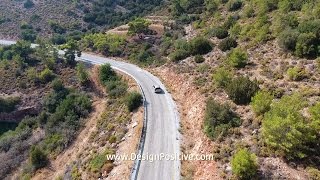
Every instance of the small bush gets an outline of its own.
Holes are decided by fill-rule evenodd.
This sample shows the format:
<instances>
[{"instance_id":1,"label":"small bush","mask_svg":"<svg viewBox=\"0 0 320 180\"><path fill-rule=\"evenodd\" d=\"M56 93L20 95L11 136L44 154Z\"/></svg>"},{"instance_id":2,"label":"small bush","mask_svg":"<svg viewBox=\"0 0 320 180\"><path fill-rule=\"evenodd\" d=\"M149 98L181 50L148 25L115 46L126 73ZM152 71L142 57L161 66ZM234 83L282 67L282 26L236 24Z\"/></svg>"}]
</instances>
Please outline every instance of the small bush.
<instances>
[{"instance_id":1,"label":"small bush","mask_svg":"<svg viewBox=\"0 0 320 180\"><path fill-rule=\"evenodd\" d=\"M246 149L240 149L240 150L236 152L232 158L231 162L232 170L233 174L234 174L240 179L253 179L255 176L257 172L258 168L257 158L255 154L251 153Z\"/></svg>"},{"instance_id":2,"label":"small bush","mask_svg":"<svg viewBox=\"0 0 320 180\"><path fill-rule=\"evenodd\" d=\"M89 75L85 68L84 64L82 63L78 63L76 67L78 80L79 80L82 85L86 84L89 80Z\"/></svg>"},{"instance_id":3,"label":"small bush","mask_svg":"<svg viewBox=\"0 0 320 180\"><path fill-rule=\"evenodd\" d=\"M254 17L255 13L255 11L253 7L254 6L249 5L251 6L249 6L246 8L245 8L243 13L245 17L249 18Z\"/></svg>"},{"instance_id":4,"label":"small bush","mask_svg":"<svg viewBox=\"0 0 320 180\"><path fill-rule=\"evenodd\" d=\"M253 110L257 116L262 115L268 111L270 110L270 106L274 97L272 94L266 91L259 91L252 99L251 105Z\"/></svg>"},{"instance_id":5,"label":"small bush","mask_svg":"<svg viewBox=\"0 0 320 180\"><path fill-rule=\"evenodd\" d=\"M179 62L179 61L184 59L188 57L189 55L190 57L190 53L188 51L180 49L177 50L169 55L169 56L171 60L171 61L175 62Z\"/></svg>"},{"instance_id":6,"label":"small bush","mask_svg":"<svg viewBox=\"0 0 320 180\"><path fill-rule=\"evenodd\" d=\"M144 33L148 32L149 29L148 28L151 23L147 20L142 18L136 18L136 19L130 22L129 21L128 27L129 25L128 34Z\"/></svg>"},{"instance_id":7,"label":"small bush","mask_svg":"<svg viewBox=\"0 0 320 180\"><path fill-rule=\"evenodd\" d=\"M317 104L309 108L309 112L311 116L311 119L315 121L316 122L318 120L320 120L320 103L317 103Z\"/></svg>"},{"instance_id":8,"label":"small bush","mask_svg":"<svg viewBox=\"0 0 320 180\"><path fill-rule=\"evenodd\" d=\"M297 67L292 67L294 68L290 68L287 70L287 74L290 80L296 81L300 81L308 77L307 73L306 73L305 69Z\"/></svg>"},{"instance_id":9,"label":"small bush","mask_svg":"<svg viewBox=\"0 0 320 180\"><path fill-rule=\"evenodd\" d=\"M307 168L307 171L309 175L310 180L319 180L320 178L320 170L319 170L315 168Z\"/></svg>"},{"instance_id":10,"label":"small bush","mask_svg":"<svg viewBox=\"0 0 320 180\"><path fill-rule=\"evenodd\" d=\"M205 61L204 57L200 55L196 55L194 58L194 61L197 63L203 63Z\"/></svg>"},{"instance_id":11,"label":"small bush","mask_svg":"<svg viewBox=\"0 0 320 180\"><path fill-rule=\"evenodd\" d=\"M109 140L108 140L110 144L112 144L116 142L117 141L117 137L115 135L111 135L113 136L110 136Z\"/></svg>"},{"instance_id":12,"label":"small bush","mask_svg":"<svg viewBox=\"0 0 320 180\"><path fill-rule=\"evenodd\" d=\"M298 37L295 49L295 54L300 57L308 57L312 58L317 56L318 52L318 41L316 35L312 33L303 33L298 36Z\"/></svg>"},{"instance_id":13,"label":"small bush","mask_svg":"<svg viewBox=\"0 0 320 180\"><path fill-rule=\"evenodd\" d=\"M213 79L214 83L215 84L219 87L226 87L232 80L233 75L230 71L223 67L219 68L218 68L213 75Z\"/></svg>"},{"instance_id":14,"label":"small bush","mask_svg":"<svg viewBox=\"0 0 320 180\"><path fill-rule=\"evenodd\" d=\"M299 24L298 29L300 33L311 33L315 35L315 36L319 38L320 36L320 20L318 19L316 20L303 21Z\"/></svg>"},{"instance_id":15,"label":"small bush","mask_svg":"<svg viewBox=\"0 0 320 180\"><path fill-rule=\"evenodd\" d=\"M30 152L30 158L31 162L35 169L38 169L46 166L48 162L48 160L46 154L38 147L36 146L32 148Z\"/></svg>"},{"instance_id":16,"label":"small bush","mask_svg":"<svg viewBox=\"0 0 320 180\"><path fill-rule=\"evenodd\" d=\"M290 30L286 30L281 33L278 38L278 42L279 46L285 50L291 51L295 51L296 43L297 43L297 39L299 35L299 33L298 31L289 29Z\"/></svg>"},{"instance_id":17,"label":"small bush","mask_svg":"<svg viewBox=\"0 0 320 180\"><path fill-rule=\"evenodd\" d=\"M205 0L205 6L207 11L211 13L213 13L218 9L219 5L219 1L215 0Z\"/></svg>"},{"instance_id":18,"label":"small bush","mask_svg":"<svg viewBox=\"0 0 320 180\"><path fill-rule=\"evenodd\" d=\"M242 68L246 66L248 61L248 56L246 52L239 48L237 48L233 49L228 55L228 59L227 60L229 65L231 65L233 67L238 68Z\"/></svg>"},{"instance_id":19,"label":"small bush","mask_svg":"<svg viewBox=\"0 0 320 180\"><path fill-rule=\"evenodd\" d=\"M224 104L222 105L216 102L212 99L209 99L207 102L205 114L204 126L204 130L208 137L212 139L214 139L220 136L225 136L228 132L230 128L234 127L238 127L240 124L240 118L232 111L231 111L229 106Z\"/></svg>"},{"instance_id":20,"label":"small bush","mask_svg":"<svg viewBox=\"0 0 320 180\"><path fill-rule=\"evenodd\" d=\"M136 92L131 92L130 94L129 92L126 98L126 104L128 108L129 111L131 112L138 108L138 107L142 105L143 101L142 100L142 95L140 93Z\"/></svg>"},{"instance_id":21,"label":"small bush","mask_svg":"<svg viewBox=\"0 0 320 180\"><path fill-rule=\"evenodd\" d=\"M62 25L57 22L53 21L49 21L49 23L51 30L55 33L60 34L64 34L66 32L66 28L62 26Z\"/></svg>"},{"instance_id":22,"label":"small bush","mask_svg":"<svg viewBox=\"0 0 320 180\"><path fill-rule=\"evenodd\" d=\"M201 55L209 53L212 49L212 43L208 40L202 37L197 37L193 38L190 42L190 50L191 54L196 55Z\"/></svg>"},{"instance_id":23,"label":"small bush","mask_svg":"<svg viewBox=\"0 0 320 180\"><path fill-rule=\"evenodd\" d=\"M225 39L220 42L218 46L220 50L221 49L222 51L226 51L231 49L237 47L237 43L235 39L231 38L230 39L229 37Z\"/></svg>"},{"instance_id":24,"label":"small bush","mask_svg":"<svg viewBox=\"0 0 320 180\"><path fill-rule=\"evenodd\" d=\"M104 165L105 165L108 160L107 159L107 155L113 154L115 153L110 150L106 150L106 151L100 154L94 154L89 162L89 163L88 167L90 171L94 173L98 173L101 169L103 166Z\"/></svg>"},{"instance_id":25,"label":"small bush","mask_svg":"<svg viewBox=\"0 0 320 180\"><path fill-rule=\"evenodd\" d=\"M211 32L209 32L210 35L216 37L220 39L224 39L224 38L228 37L228 30L224 27L218 26L220 27L216 27L211 30Z\"/></svg>"},{"instance_id":26,"label":"small bush","mask_svg":"<svg viewBox=\"0 0 320 180\"><path fill-rule=\"evenodd\" d=\"M128 87L126 83L125 83L120 80L115 80L117 81L109 81L105 83L106 89L107 87L108 94L112 97L118 97L124 95L126 92Z\"/></svg>"},{"instance_id":27,"label":"small bush","mask_svg":"<svg viewBox=\"0 0 320 180\"><path fill-rule=\"evenodd\" d=\"M31 0L26 0L26 2L24 4L24 8L28 8L26 9L31 8L35 5L34 4L32 0Z\"/></svg>"},{"instance_id":28,"label":"small bush","mask_svg":"<svg viewBox=\"0 0 320 180\"><path fill-rule=\"evenodd\" d=\"M118 78L115 72L116 71L113 71L110 64L107 64L100 66L99 71L99 78L101 83L106 83L104 82L118 80Z\"/></svg>"},{"instance_id":29,"label":"small bush","mask_svg":"<svg viewBox=\"0 0 320 180\"><path fill-rule=\"evenodd\" d=\"M226 29L227 30L228 30L238 22L236 21L240 18L239 17L238 15L231 15L229 16L228 17L226 21L225 21L222 27Z\"/></svg>"},{"instance_id":30,"label":"small bush","mask_svg":"<svg viewBox=\"0 0 320 180\"><path fill-rule=\"evenodd\" d=\"M51 81L55 76L54 73L49 69L47 68L45 69L40 73L39 78L41 81L41 82L46 83Z\"/></svg>"},{"instance_id":31,"label":"small bush","mask_svg":"<svg viewBox=\"0 0 320 180\"><path fill-rule=\"evenodd\" d=\"M226 91L230 98L232 100L237 104L243 105L241 104L246 104L250 103L251 99L259 89L259 87L257 81L252 81L247 77L238 77L234 79L227 85L226 90Z\"/></svg>"},{"instance_id":32,"label":"small bush","mask_svg":"<svg viewBox=\"0 0 320 180\"><path fill-rule=\"evenodd\" d=\"M229 0L228 4L227 2L227 7L229 11L235 11L239 10L242 6L242 1L240 0Z\"/></svg>"}]
</instances>

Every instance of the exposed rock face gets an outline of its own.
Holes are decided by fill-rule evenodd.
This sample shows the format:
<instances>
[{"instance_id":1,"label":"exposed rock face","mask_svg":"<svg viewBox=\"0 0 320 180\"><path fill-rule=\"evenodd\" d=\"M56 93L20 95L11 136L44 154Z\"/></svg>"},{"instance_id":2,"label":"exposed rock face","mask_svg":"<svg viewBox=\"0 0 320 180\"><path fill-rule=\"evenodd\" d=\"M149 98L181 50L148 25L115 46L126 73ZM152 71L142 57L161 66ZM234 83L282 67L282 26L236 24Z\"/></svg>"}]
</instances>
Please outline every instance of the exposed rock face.
<instances>
[{"instance_id":1,"label":"exposed rock face","mask_svg":"<svg viewBox=\"0 0 320 180\"><path fill-rule=\"evenodd\" d=\"M8 113L2 112L4 113L0 113L0 122L14 122L19 123L25 116L29 115L31 116L36 115L41 112L41 108L39 106L37 107L27 107L22 109L16 110L12 112Z\"/></svg>"}]
</instances>

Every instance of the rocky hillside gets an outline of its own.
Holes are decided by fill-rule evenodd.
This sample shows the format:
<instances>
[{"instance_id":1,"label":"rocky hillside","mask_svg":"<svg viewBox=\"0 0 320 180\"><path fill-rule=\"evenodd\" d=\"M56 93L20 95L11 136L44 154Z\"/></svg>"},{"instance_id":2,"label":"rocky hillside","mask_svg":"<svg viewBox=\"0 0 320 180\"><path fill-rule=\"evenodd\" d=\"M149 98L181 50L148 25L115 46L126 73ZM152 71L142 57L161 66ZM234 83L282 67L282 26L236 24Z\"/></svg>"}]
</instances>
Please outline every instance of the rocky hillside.
<instances>
[{"instance_id":1,"label":"rocky hillside","mask_svg":"<svg viewBox=\"0 0 320 180\"><path fill-rule=\"evenodd\" d=\"M216 173L222 178L257 179L318 179L320 166L318 149L319 145L319 112L319 85L320 75L319 71L320 19L319 20L320 1L288 1L282 0L262 1L258 0L246 1L237 0L221 1L180 1L173 3L171 11L178 23L183 24L186 33L184 40L176 39L173 43L173 51L169 52L170 61L178 62L169 67L185 77L185 81L194 83L189 87L196 87L205 97L205 108L201 116L201 129L208 139L200 138L192 142L188 134L199 133L188 125L185 125L186 143L183 148L185 153L204 152L213 153L216 159L210 166L206 163L184 162L183 175L187 177L212 177L209 172L212 167L218 167ZM192 112L186 113L187 118Z\"/></svg>"},{"instance_id":2,"label":"rocky hillside","mask_svg":"<svg viewBox=\"0 0 320 180\"><path fill-rule=\"evenodd\" d=\"M35 0L4 0L0 2L0 38L9 39L19 39L29 40L33 42L37 36L44 37L51 37L54 44L61 44L66 42L66 40L71 38L79 40L82 34L89 31L95 31L121 24L128 21L136 16L140 16L152 11L155 8L161 5L162 1L147 0L137 1L131 1L110 0L106 1L100 0L89 1L85 0L70 1L64 0L47 0L43 1Z\"/></svg>"},{"instance_id":3,"label":"rocky hillside","mask_svg":"<svg viewBox=\"0 0 320 180\"><path fill-rule=\"evenodd\" d=\"M182 176L188 179L222 179L227 178L250 179L318 179L320 171L319 152L319 103L320 97L319 84L320 76L319 69L320 21L319 16L320 2L316 0L308 1L297 1L275 0L270 1L254 0L214 0L210 1L186 0L172 1L170 7L158 14L170 16L170 21L163 22L164 33L152 33L149 20L137 19L128 24L128 35L97 34L85 36L81 41L82 48L102 53L107 56L119 56L139 65L147 66L153 71L153 66L161 66L155 71L171 89L180 106L184 139L182 149L183 153L214 154L215 161L204 162L184 161L182 167ZM180 86L186 87L189 91L181 91ZM188 95L188 99L182 98Z\"/></svg>"}]
</instances>

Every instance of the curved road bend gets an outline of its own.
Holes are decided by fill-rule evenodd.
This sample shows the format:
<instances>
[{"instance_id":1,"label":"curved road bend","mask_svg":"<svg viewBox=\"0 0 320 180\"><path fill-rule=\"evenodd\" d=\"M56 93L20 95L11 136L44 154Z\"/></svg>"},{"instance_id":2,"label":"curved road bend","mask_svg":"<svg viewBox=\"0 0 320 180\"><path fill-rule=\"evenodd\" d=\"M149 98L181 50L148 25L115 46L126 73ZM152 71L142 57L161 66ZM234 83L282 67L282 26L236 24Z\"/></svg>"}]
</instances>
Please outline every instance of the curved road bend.
<instances>
[{"instance_id":1,"label":"curved road bend","mask_svg":"<svg viewBox=\"0 0 320 180\"><path fill-rule=\"evenodd\" d=\"M118 69L132 76L139 83L145 94L147 111L147 122L146 137L142 154L143 156L152 155L160 155L161 153L169 155L180 155L180 134L178 130L179 128L179 118L176 106L171 96L167 91L159 79L148 72L132 64L121 62L91 54L83 53L79 59L88 63L100 65L106 63L110 63L113 68ZM148 161L141 161L138 171L137 179L142 180L176 180L180 179L180 161L177 159L173 161L168 161L164 160L160 161L156 160L152 162ZM158 85L163 89L164 93L162 94L154 94L152 85ZM0 40L0 44L5 45L13 44L16 42L12 41Z\"/></svg>"},{"instance_id":2,"label":"curved road bend","mask_svg":"<svg viewBox=\"0 0 320 180\"><path fill-rule=\"evenodd\" d=\"M108 58L105 58L89 54L83 53L80 59L93 64L99 64L110 63L112 67L119 69L133 76L143 89L146 98L147 114L147 122L146 137L142 155L159 155L162 153L170 155L180 154L179 128L179 119L177 110L170 94L166 90L164 86L159 79L148 72L134 65L123 62L116 61ZM141 161L140 167L139 167L137 179L142 180L176 180L180 179L180 160L170 161L163 160L161 161L155 161L151 162L147 161ZM164 92L163 94L154 94L152 85L160 85Z\"/></svg>"}]
</instances>

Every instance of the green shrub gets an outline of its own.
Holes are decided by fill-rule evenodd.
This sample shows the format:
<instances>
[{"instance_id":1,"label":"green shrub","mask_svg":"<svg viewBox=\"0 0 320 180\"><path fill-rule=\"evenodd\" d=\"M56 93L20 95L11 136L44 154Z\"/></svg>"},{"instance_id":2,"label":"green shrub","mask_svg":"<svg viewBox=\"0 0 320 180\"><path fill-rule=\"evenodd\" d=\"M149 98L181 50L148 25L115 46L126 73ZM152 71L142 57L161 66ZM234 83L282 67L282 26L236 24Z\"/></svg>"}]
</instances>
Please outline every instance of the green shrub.
<instances>
[{"instance_id":1,"label":"green shrub","mask_svg":"<svg viewBox=\"0 0 320 180\"><path fill-rule=\"evenodd\" d=\"M34 5L33 1L31 0L26 0L26 2L24 4L24 8L27 8L28 9L33 7Z\"/></svg>"},{"instance_id":2,"label":"green shrub","mask_svg":"<svg viewBox=\"0 0 320 180\"><path fill-rule=\"evenodd\" d=\"M233 48L237 47L237 43L235 39L231 38L230 39L229 37L225 39L220 42L218 46L220 50L221 49L223 51L227 51Z\"/></svg>"},{"instance_id":3,"label":"green shrub","mask_svg":"<svg viewBox=\"0 0 320 180\"><path fill-rule=\"evenodd\" d=\"M32 29L25 29L21 31L21 39L28 41L33 42L35 41L37 37L37 33Z\"/></svg>"},{"instance_id":4,"label":"green shrub","mask_svg":"<svg viewBox=\"0 0 320 180\"><path fill-rule=\"evenodd\" d=\"M227 60L229 65L231 65L233 67L238 68L242 68L246 66L248 61L248 56L246 52L239 48L237 48L233 49L228 55L228 59Z\"/></svg>"},{"instance_id":5,"label":"green shrub","mask_svg":"<svg viewBox=\"0 0 320 180\"><path fill-rule=\"evenodd\" d=\"M101 83L106 83L104 82L118 80L118 78L115 72L116 71L113 71L110 64L105 64L101 66L100 65L99 72L99 78Z\"/></svg>"},{"instance_id":6,"label":"green shrub","mask_svg":"<svg viewBox=\"0 0 320 180\"><path fill-rule=\"evenodd\" d=\"M15 110L16 106L16 105L20 103L20 98L18 97L14 97L4 98L0 97L0 112L11 112Z\"/></svg>"},{"instance_id":7,"label":"green shrub","mask_svg":"<svg viewBox=\"0 0 320 180\"><path fill-rule=\"evenodd\" d=\"M47 136L44 140L42 145L42 149L46 151L48 154L52 154L56 155L60 153L65 145L65 140L61 134L54 134Z\"/></svg>"},{"instance_id":8,"label":"green shrub","mask_svg":"<svg viewBox=\"0 0 320 180\"><path fill-rule=\"evenodd\" d=\"M233 75L231 71L223 67L219 68L214 72L213 77L214 84L215 84L219 87L226 87L232 80Z\"/></svg>"},{"instance_id":9,"label":"green shrub","mask_svg":"<svg viewBox=\"0 0 320 180\"><path fill-rule=\"evenodd\" d=\"M36 146L32 147L32 148L30 152L30 158L31 162L35 169L38 169L44 167L48 164L48 159L46 155L39 147Z\"/></svg>"},{"instance_id":10,"label":"green shrub","mask_svg":"<svg viewBox=\"0 0 320 180\"><path fill-rule=\"evenodd\" d=\"M320 178L320 170L319 170L315 168L311 168L313 167L309 168L308 166L307 170L310 180L319 180Z\"/></svg>"},{"instance_id":11,"label":"green shrub","mask_svg":"<svg viewBox=\"0 0 320 180\"><path fill-rule=\"evenodd\" d=\"M309 112L313 121L317 121L320 120L320 103L317 103L317 104L309 108Z\"/></svg>"},{"instance_id":12,"label":"green shrub","mask_svg":"<svg viewBox=\"0 0 320 180\"><path fill-rule=\"evenodd\" d=\"M179 61L184 59L188 57L189 55L190 57L190 53L187 51L180 49L179 49L175 51L169 55L169 56L171 60L171 61L175 62L179 62Z\"/></svg>"},{"instance_id":13,"label":"green shrub","mask_svg":"<svg viewBox=\"0 0 320 180\"><path fill-rule=\"evenodd\" d=\"M107 89L108 93L111 97L119 97L125 94L127 90L128 87L126 83L125 83L120 80L115 80L117 81L109 81L105 82L105 85Z\"/></svg>"},{"instance_id":14,"label":"green shrub","mask_svg":"<svg viewBox=\"0 0 320 180\"><path fill-rule=\"evenodd\" d=\"M151 23L148 21L142 18L136 18L136 19L130 22L129 21L128 27L129 25L128 33L131 34L142 33L146 33L148 30L148 28Z\"/></svg>"},{"instance_id":15,"label":"green shrub","mask_svg":"<svg viewBox=\"0 0 320 180\"><path fill-rule=\"evenodd\" d=\"M279 0L267 0L269 1L261 0L257 0L258 4L257 2L257 6L256 8L259 15L263 15L276 9L277 9L278 1Z\"/></svg>"},{"instance_id":16,"label":"green shrub","mask_svg":"<svg viewBox=\"0 0 320 180\"><path fill-rule=\"evenodd\" d=\"M194 61L197 63L202 63L206 60L205 59L204 57L200 55L197 55L194 57Z\"/></svg>"},{"instance_id":17,"label":"green shrub","mask_svg":"<svg viewBox=\"0 0 320 180\"><path fill-rule=\"evenodd\" d=\"M214 139L220 136L224 136L228 133L229 129L233 127L237 127L241 125L240 119L230 108L228 105L224 104L220 104L213 100L214 99L209 99L207 102L206 107L204 125L204 131L206 134L210 139Z\"/></svg>"},{"instance_id":18,"label":"green shrub","mask_svg":"<svg viewBox=\"0 0 320 180\"><path fill-rule=\"evenodd\" d=\"M229 0L228 4L227 2L227 7L229 11L235 11L239 10L242 6L242 1L240 0Z\"/></svg>"},{"instance_id":19,"label":"green shrub","mask_svg":"<svg viewBox=\"0 0 320 180\"><path fill-rule=\"evenodd\" d=\"M92 49L93 51L97 51L96 50L108 56L115 56L119 55L124 52L123 51L124 46L125 42L125 36L121 35L111 34L100 33L97 33L93 34L89 34L82 38L81 43L83 47Z\"/></svg>"},{"instance_id":20,"label":"green shrub","mask_svg":"<svg viewBox=\"0 0 320 180\"><path fill-rule=\"evenodd\" d=\"M107 90L109 95L112 97L118 97L123 95L126 93L127 89L128 88L126 83L122 82L120 77L118 76L117 75L115 71L113 70L112 69L110 64L104 64L106 65L102 65L99 70L99 78L101 83L105 86Z\"/></svg>"},{"instance_id":21,"label":"green shrub","mask_svg":"<svg viewBox=\"0 0 320 180\"><path fill-rule=\"evenodd\" d=\"M228 94L230 99L234 101L236 104L240 104L241 105L250 103L251 99L259 89L259 87L257 81L252 81L247 77L238 77L234 79L227 85L226 90L227 94Z\"/></svg>"},{"instance_id":22,"label":"green shrub","mask_svg":"<svg viewBox=\"0 0 320 180\"><path fill-rule=\"evenodd\" d=\"M290 96L284 96L277 102L272 103L270 111L266 113L262 122L262 132L263 138L266 144L273 149L285 156L289 159L294 158L304 158L308 156L308 154L317 154L317 136L319 129L317 126L313 126L312 121L308 121L301 113L301 110L305 107L306 103L305 99L301 95L297 94L294 94Z\"/></svg>"},{"instance_id":23,"label":"green shrub","mask_svg":"<svg viewBox=\"0 0 320 180\"><path fill-rule=\"evenodd\" d=\"M132 92L128 93L128 94L126 98L126 104L128 108L129 111L131 112L138 108L138 107L142 105L143 101L142 100L142 95L140 93L136 92Z\"/></svg>"},{"instance_id":24,"label":"green shrub","mask_svg":"<svg viewBox=\"0 0 320 180\"><path fill-rule=\"evenodd\" d=\"M52 87L55 92L61 92L66 90L62 82L59 78L57 78L53 80L51 84L52 84Z\"/></svg>"},{"instance_id":25,"label":"green shrub","mask_svg":"<svg viewBox=\"0 0 320 180\"><path fill-rule=\"evenodd\" d=\"M274 28L275 34L277 34L285 30L296 29L296 28L299 24L299 22L298 18L295 13L290 13L288 14L281 14L278 16L276 18L273 24Z\"/></svg>"},{"instance_id":26,"label":"green shrub","mask_svg":"<svg viewBox=\"0 0 320 180\"><path fill-rule=\"evenodd\" d=\"M270 110L270 106L274 97L272 94L266 91L259 91L259 92L255 94L255 95L252 99L251 105L253 110L257 116L262 115Z\"/></svg>"},{"instance_id":27,"label":"green shrub","mask_svg":"<svg viewBox=\"0 0 320 180\"><path fill-rule=\"evenodd\" d=\"M27 69L27 76L29 80L33 82L37 82L38 78L37 72L35 68L31 67Z\"/></svg>"},{"instance_id":28,"label":"green shrub","mask_svg":"<svg viewBox=\"0 0 320 180\"><path fill-rule=\"evenodd\" d=\"M220 39L224 39L224 38L228 37L228 31L225 27L221 26L220 26L213 28L209 33L209 35L216 37Z\"/></svg>"},{"instance_id":29,"label":"green shrub","mask_svg":"<svg viewBox=\"0 0 320 180\"><path fill-rule=\"evenodd\" d=\"M231 15L229 16L228 17L226 21L225 21L222 27L226 29L227 30L228 30L238 22L236 21L240 18L239 17L238 15Z\"/></svg>"},{"instance_id":30,"label":"green shrub","mask_svg":"<svg viewBox=\"0 0 320 180\"><path fill-rule=\"evenodd\" d=\"M89 162L89 163L88 167L90 171L94 173L98 173L108 160L107 158L107 154L108 155L115 153L109 150L106 150L106 151L100 154L94 154Z\"/></svg>"},{"instance_id":31,"label":"green shrub","mask_svg":"<svg viewBox=\"0 0 320 180\"><path fill-rule=\"evenodd\" d=\"M196 55L201 55L209 53L212 49L212 43L208 40L203 37L197 37L193 38L190 42L190 50L191 54Z\"/></svg>"},{"instance_id":32,"label":"green shrub","mask_svg":"<svg viewBox=\"0 0 320 180\"><path fill-rule=\"evenodd\" d=\"M211 13L213 13L218 9L219 5L219 1L217 0L205 0L205 6L207 11Z\"/></svg>"},{"instance_id":33,"label":"green shrub","mask_svg":"<svg viewBox=\"0 0 320 180\"><path fill-rule=\"evenodd\" d=\"M74 180L81 180L82 179L81 176L82 176L77 167L77 165L75 165L72 167L71 174L71 179ZM61 176L61 180L63 179ZM55 180L60 180L58 179L57 179Z\"/></svg>"},{"instance_id":34,"label":"green shrub","mask_svg":"<svg viewBox=\"0 0 320 180\"><path fill-rule=\"evenodd\" d=\"M61 24L57 23L59 22L49 21L49 23L51 30L55 33L62 34L66 32L66 28L64 28Z\"/></svg>"},{"instance_id":35,"label":"green shrub","mask_svg":"<svg viewBox=\"0 0 320 180\"><path fill-rule=\"evenodd\" d=\"M303 33L298 36L296 45L295 50L295 54L300 57L316 57L318 53L318 41L316 35L312 33Z\"/></svg>"},{"instance_id":36,"label":"green shrub","mask_svg":"<svg viewBox=\"0 0 320 180\"><path fill-rule=\"evenodd\" d=\"M299 32L295 30L290 29L286 29L288 30L284 30L281 34L280 32L278 39L279 46L285 50L290 51L295 51L297 41L298 35L299 37Z\"/></svg>"},{"instance_id":37,"label":"green shrub","mask_svg":"<svg viewBox=\"0 0 320 180\"><path fill-rule=\"evenodd\" d=\"M251 153L246 149L241 149L237 151L232 158L231 162L232 170L233 174L234 174L240 179L252 179L256 176L258 168L258 164L256 155L252 153Z\"/></svg>"},{"instance_id":38,"label":"green shrub","mask_svg":"<svg viewBox=\"0 0 320 180\"><path fill-rule=\"evenodd\" d=\"M251 5L249 6L248 6L245 8L243 13L245 17L249 18L254 17L255 13L254 15L255 11L252 5Z\"/></svg>"},{"instance_id":39,"label":"green shrub","mask_svg":"<svg viewBox=\"0 0 320 180\"><path fill-rule=\"evenodd\" d=\"M238 23L235 24L230 28L229 33L230 31L230 36L233 38L238 38L241 33L242 28L240 24Z\"/></svg>"},{"instance_id":40,"label":"green shrub","mask_svg":"<svg viewBox=\"0 0 320 180\"><path fill-rule=\"evenodd\" d=\"M67 41L66 37L65 36L65 35L58 34L54 34L51 39L51 42L56 45L60 45L66 43Z\"/></svg>"},{"instance_id":41,"label":"green shrub","mask_svg":"<svg viewBox=\"0 0 320 180\"><path fill-rule=\"evenodd\" d=\"M51 81L55 76L55 74L49 69L47 68L45 69L40 73L39 78L43 83L46 83Z\"/></svg>"},{"instance_id":42,"label":"green shrub","mask_svg":"<svg viewBox=\"0 0 320 180\"><path fill-rule=\"evenodd\" d=\"M114 135L110 136L110 138L108 140L110 144L115 143L117 141L117 137Z\"/></svg>"},{"instance_id":43,"label":"green shrub","mask_svg":"<svg viewBox=\"0 0 320 180\"><path fill-rule=\"evenodd\" d=\"M304 68L294 67L293 68L289 68L287 71L287 74L290 80L296 81L300 81L308 77L308 76Z\"/></svg>"},{"instance_id":44,"label":"green shrub","mask_svg":"<svg viewBox=\"0 0 320 180\"><path fill-rule=\"evenodd\" d=\"M84 85L85 84L89 81L89 75L85 68L84 64L82 63L77 63L76 69L77 71L77 76L80 82L80 83Z\"/></svg>"},{"instance_id":45,"label":"green shrub","mask_svg":"<svg viewBox=\"0 0 320 180\"><path fill-rule=\"evenodd\" d=\"M298 29L300 33L310 33L314 34L318 39L320 36L320 20L318 19L315 20L303 21L299 24Z\"/></svg>"}]
</instances>

